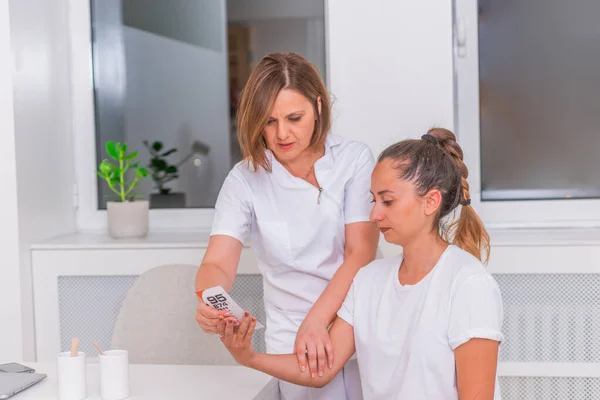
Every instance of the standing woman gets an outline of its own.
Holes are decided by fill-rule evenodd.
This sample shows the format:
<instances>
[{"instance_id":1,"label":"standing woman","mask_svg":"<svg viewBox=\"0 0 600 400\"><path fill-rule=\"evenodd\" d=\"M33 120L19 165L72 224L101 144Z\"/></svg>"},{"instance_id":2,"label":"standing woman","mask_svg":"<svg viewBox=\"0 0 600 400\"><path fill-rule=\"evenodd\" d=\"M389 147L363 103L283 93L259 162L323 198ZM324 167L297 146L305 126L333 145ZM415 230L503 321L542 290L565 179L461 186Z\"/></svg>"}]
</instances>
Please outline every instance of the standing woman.
<instances>
[{"instance_id":1,"label":"standing woman","mask_svg":"<svg viewBox=\"0 0 600 400\"><path fill-rule=\"evenodd\" d=\"M268 354L297 354L298 369L321 376L333 365L334 356L328 330L344 300L354 277L360 268L374 259L379 235L375 224L368 220L371 209L370 177L374 167L374 160L368 146L329 133L331 114L329 96L316 68L301 56L291 53L266 55L253 71L242 93L237 119L238 137L244 159L234 167L226 178L215 206L215 214L209 244L196 278L196 289L201 290L218 285L230 291L234 282L244 241L250 237L264 283L264 300L267 322L265 337ZM279 384L284 399L362 399L356 360L350 360L325 387L319 389L302 387L286 382ZM224 315L203 304L199 303L196 319L204 332L217 334L218 324Z\"/></svg>"}]
</instances>

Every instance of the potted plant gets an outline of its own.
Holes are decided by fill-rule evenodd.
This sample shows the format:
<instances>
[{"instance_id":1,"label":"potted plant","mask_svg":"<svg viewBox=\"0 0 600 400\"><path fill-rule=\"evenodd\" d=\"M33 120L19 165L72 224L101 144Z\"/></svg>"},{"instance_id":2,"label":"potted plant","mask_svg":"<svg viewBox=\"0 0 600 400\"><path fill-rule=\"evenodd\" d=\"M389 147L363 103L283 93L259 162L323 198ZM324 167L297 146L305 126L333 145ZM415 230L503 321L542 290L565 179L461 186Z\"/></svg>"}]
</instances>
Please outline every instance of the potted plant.
<instances>
[{"instance_id":1,"label":"potted plant","mask_svg":"<svg viewBox=\"0 0 600 400\"><path fill-rule=\"evenodd\" d=\"M127 144L109 141L106 144L106 152L113 161L106 159L99 164L98 176L105 180L111 191L117 196L118 200L107 202L108 231L110 236L114 238L139 237L145 237L148 232L148 215L149 205L147 200L136 200L139 196L134 193L134 189L138 186L140 181L148 176L147 168L140 167L139 162L134 162L138 154L137 150L127 154ZM133 172L133 180L127 180L127 175L131 175Z\"/></svg>"},{"instance_id":2,"label":"potted plant","mask_svg":"<svg viewBox=\"0 0 600 400\"><path fill-rule=\"evenodd\" d=\"M150 145L148 141L144 141L144 145L148 150L151 156L150 163L146 166L150 171L150 175L158 192L150 194L150 208L185 208L185 193L179 192L171 192L172 189L165 186L167 183L179 178L178 166L182 163L176 164L170 164L167 157L178 150L174 148L164 151L163 143L159 141L155 141Z\"/></svg>"}]
</instances>

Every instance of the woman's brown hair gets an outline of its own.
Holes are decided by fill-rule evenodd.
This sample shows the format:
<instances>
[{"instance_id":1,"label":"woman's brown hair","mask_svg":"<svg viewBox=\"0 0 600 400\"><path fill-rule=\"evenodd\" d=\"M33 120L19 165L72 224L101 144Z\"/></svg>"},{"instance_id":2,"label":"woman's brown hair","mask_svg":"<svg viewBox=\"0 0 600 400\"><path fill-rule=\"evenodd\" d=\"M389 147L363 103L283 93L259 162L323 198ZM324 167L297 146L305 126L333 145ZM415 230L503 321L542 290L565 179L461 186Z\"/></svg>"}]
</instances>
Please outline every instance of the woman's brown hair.
<instances>
[{"instance_id":1,"label":"woman's brown hair","mask_svg":"<svg viewBox=\"0 0 600 400\"><path fill-rule=\"evenodd\" d=\"M404 140L389 147L380 154L378 162L388 159L394 161L394 167L399 173L400 178L413 182L419 195L424 195L433 189L440 190L442 197L442 202L435 223L435 228L439 228L443 238L482 260L482 252L485 253L485 262L489 260L490 246L489 236L476 212L470 205L469 185L467 181L468 169L463 160L463 151L456 141L456 137L450 130L439 128L430 129L420 140ZM454 210L458 205L462 205L459 218L446 229L440 227L440 220Z\"/></svg>"},{"instance_id":2,"label":"woman's brown hair","mask_svg":"<svg viewBox=\"0 0 600 400\"><path fill-rule=\"evenodd\" d=\"M323 145L330 128L330 102L325 85L317 69L305 58L295 53L274 53L265 56L253 70L242 92L237 115L237 135L244 159L252 164L256 171L259 166L271 172L271 166L266 155L267 145L263 135L268 118L278 93L284 89L294 90L305 96L313 106L316 118L314 131L311 140L311 146L318 147ZM319 99L321 104L321 109L319 114Z\"/></svg>"}]
</instances>

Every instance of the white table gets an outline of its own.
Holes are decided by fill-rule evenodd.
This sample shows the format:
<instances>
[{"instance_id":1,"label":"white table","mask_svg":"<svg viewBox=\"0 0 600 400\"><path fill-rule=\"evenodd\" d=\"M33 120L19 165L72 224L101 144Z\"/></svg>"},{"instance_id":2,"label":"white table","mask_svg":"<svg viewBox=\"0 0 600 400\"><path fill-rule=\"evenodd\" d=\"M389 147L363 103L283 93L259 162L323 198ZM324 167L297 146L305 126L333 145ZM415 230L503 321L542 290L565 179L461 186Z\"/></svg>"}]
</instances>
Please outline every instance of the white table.
<instances>
[{"instance_id":1,"label":"white table","mask_svg":"<svg viewBox=\"0 0 600 400\"><path fill-rule=\"evenodd\" d=\"M159 400L172 399L183 400L192 399L196 400L209 399L233 399L238 400L253 399L269 381L271 377L255 370L239 366L205 366L157 365L138 365L132 364L129 369L130 377L130 400ZM57 388L56 365L52 363L31 363L21 363L33 368L38 372L48 374L47 378L37 384L14 396L9 400L44 400L57 399ZM100 400L99 377L99 364L88 362L87 367L87 400Z\"/></svg>"}]
</instances>

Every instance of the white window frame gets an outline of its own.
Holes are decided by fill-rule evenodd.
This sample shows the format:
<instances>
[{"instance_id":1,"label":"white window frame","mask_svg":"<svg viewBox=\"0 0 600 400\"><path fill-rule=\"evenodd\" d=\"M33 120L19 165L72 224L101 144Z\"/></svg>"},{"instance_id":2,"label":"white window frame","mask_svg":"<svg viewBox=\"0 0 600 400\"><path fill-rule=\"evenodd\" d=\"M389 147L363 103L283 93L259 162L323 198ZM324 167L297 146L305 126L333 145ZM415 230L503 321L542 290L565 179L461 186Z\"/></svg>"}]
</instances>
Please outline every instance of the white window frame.
<instances>
[{"instance_id":1,"label":"white window frame","mask_svg":"<svg viewBox=\"0 0 600 400\"><path fill-rule=\"evenodd\" d=\"M74 157L76 201L77 213L76 219L78 230L82 232L106 231L107 227L106 210L98 210L98 203L95 124L94 93L90 7L89 0L68 0L68 12L71 77L71 100L72 130ZM150 232L175 230L180 231L210 231L215 208L188 208L186 209L150 209L149 214Z\"/></svg>"},{"instance_id":2,"label":"white window frame","mask_svg":"<svg viewBox=\"0 0 600 400\"><path fill-rule=\"evenodd\" d=\"M81 232L107 231L107 221L106 210L98 210L98 203L95 124L94 93L90 7L89 0L67 0L68 11L71 81L71 107L75 178L76 215L77 229ZM149 214L150 232L165 231L210 231L214 214L214 208L184 208L180 209L150 209ZM329 0L324 0L325 62L326 83L329 88L330 81L329 44L327 35Z\"/></svg>"},{"instance_id":3,"label":"white window frame","mask_svg":"<svg viewBox=\"0 0 600 400\"><path fill-rule=\"evenodd\" d=\"M456 132L465 155L465 162L469 168L469 180L472 204L488 228L566 227L600 227L600 199L543 200L509 201L481 201L480 125L479 110L478 33L477 0L454 0L454 57Z\"/></svg>"}]
</instances>

